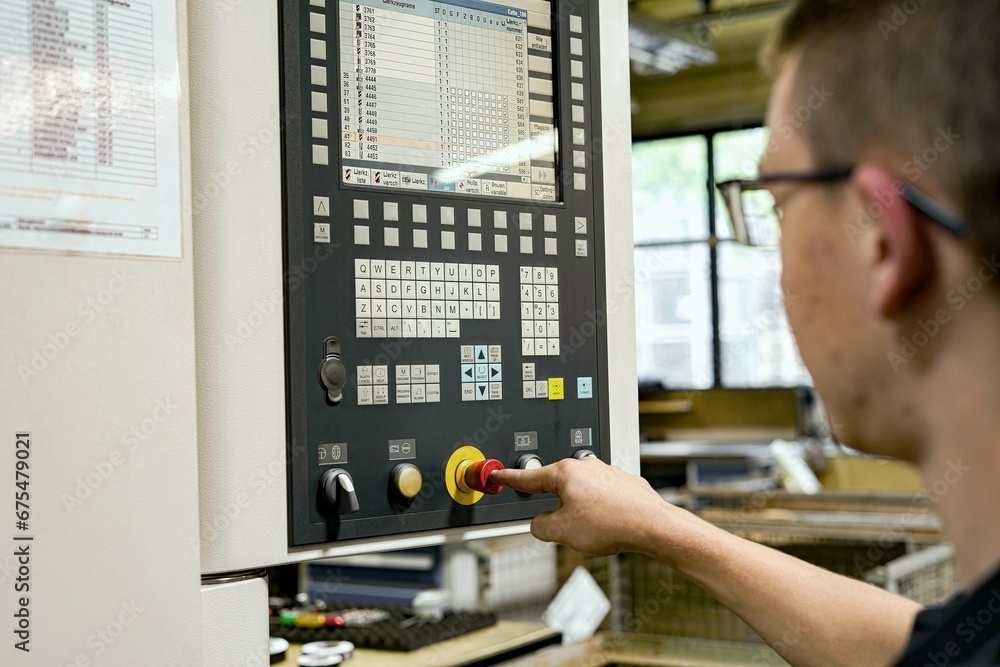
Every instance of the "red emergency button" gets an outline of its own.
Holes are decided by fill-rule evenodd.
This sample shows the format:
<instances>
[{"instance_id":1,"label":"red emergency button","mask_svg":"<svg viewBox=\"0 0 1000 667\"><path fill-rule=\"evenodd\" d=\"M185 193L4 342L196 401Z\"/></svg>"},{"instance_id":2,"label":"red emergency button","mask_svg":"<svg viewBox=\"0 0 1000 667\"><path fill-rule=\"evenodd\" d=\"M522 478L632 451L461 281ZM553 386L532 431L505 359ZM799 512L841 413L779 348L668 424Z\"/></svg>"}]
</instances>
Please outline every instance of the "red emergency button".
<instances>
[{"instance_id":1,"label":"red emergency button","mask_svg":"<svg viewBox=\"0 0 1000 667\"><path fill-rule=\"evenodd\" d=\"M490 495L499 493L504 487L494 482L490 479L490 475L493 471L504 469L504 465L499 461L495 459L488 459L481 461L472 463L464 470L463 480L469 489Z\"/></svg>"}]
</instances>

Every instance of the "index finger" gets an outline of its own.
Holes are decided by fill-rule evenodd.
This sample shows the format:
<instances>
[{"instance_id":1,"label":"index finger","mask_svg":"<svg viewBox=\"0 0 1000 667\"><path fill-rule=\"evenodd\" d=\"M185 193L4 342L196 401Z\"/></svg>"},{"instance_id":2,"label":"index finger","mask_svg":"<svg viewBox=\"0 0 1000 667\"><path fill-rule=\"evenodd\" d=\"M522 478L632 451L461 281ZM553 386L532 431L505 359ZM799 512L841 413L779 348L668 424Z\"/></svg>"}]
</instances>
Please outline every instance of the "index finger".
<instances>
[{"instance_id":1,"label":"index finger","mask_svg":"<svg viewBox=\"0 0 1000 667\"><path fill-rule=\"evenodd\" d=\"M553 466L543 466L543 467L531 470L509 469L498 470L491 473L491 480L499 484L510 487L518 491L532 494L545 493L559 493L559 484Z\"/></svg>"}]
</instances>

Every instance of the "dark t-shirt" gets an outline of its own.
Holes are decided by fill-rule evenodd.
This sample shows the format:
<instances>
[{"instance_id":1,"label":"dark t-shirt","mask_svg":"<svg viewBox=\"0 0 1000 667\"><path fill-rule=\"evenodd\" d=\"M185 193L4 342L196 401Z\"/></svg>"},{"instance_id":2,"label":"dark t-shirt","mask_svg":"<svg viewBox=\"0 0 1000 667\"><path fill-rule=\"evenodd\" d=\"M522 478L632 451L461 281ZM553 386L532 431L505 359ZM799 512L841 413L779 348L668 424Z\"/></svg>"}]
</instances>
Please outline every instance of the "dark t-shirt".
<instances>
[{"instance_id":1,"label":"dark t-shirt","mask_svg":"<svg viewBox=\"0 0 1000 667\"><path fill-rule=\"evenodd\" d=\"M896 663L896 667L1000 666L1000 570L969 595L960 594L952 598L943 606L925 609L917 615L909 643L901 659Z\"/></svg>"}]
</instances>

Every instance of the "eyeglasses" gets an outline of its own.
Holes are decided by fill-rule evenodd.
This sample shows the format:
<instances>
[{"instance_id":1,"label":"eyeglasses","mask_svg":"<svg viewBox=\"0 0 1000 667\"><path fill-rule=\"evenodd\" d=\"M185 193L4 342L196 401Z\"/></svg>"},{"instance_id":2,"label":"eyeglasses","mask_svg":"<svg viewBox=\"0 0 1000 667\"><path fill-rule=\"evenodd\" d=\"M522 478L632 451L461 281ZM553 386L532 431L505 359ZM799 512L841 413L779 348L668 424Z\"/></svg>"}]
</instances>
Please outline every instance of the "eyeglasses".
<instances>
[{"instance_id":1,"label":"eyeglasses","mask_svg":"<svg viewBox=\"0 0 1000 667\"><path fill-rule=\"evenodd\" d=\"M782 213L768 187L774 183L825 184L845 180L851 176L855 166L810 172L772 174L756 179L732 180L716 184L725 204L735 241L744 245L759 247L774 247L778 245ZM899 181L899 193L910 205L953 235L964 236L968 231L968 224L961 215L951 210L911 184Z\"/></svg>"}]
</instances>

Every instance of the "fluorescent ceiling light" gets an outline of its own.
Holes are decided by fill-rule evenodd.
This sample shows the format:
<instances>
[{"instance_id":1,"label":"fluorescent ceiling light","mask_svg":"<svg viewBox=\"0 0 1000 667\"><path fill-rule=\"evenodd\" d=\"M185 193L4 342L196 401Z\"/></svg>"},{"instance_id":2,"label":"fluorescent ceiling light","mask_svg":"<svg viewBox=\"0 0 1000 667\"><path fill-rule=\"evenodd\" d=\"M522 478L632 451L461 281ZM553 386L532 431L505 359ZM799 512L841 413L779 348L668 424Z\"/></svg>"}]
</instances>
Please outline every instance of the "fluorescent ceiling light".
<instances>
[{"instance_id":1,"label":"fluorescent ceiling light","mask_svg":"<svg viewBox=\"0 0 1000 667\"><path fill-rule=\"evenodd\" d=\"M715 51L691 42L679 37L668 34L654 23L633 18L629 24L629 41L630 57L635 73L641 76L655 76L672 75L687 68L715 64L719 59Z\"/></svg>"}]
</instances>

